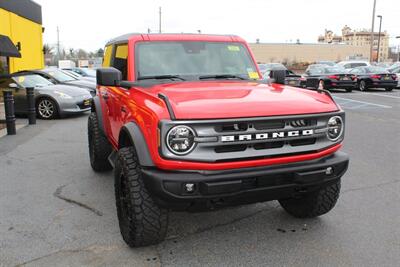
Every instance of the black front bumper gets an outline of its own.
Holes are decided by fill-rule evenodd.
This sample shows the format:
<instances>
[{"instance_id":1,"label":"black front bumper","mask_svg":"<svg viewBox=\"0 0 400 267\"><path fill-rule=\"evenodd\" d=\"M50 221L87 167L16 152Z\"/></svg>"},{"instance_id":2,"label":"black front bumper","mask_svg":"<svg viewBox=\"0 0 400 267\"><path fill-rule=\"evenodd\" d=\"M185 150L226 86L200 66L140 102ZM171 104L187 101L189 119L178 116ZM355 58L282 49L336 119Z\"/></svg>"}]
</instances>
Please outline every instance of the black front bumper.
<instances>
[{"instance_id":1,"label":"black front bumper","mask_svg":"<svg viewBox=\"0 0 400 267\"><path fill-rule=\"evenodd\" d=\"M280 165L217 171L166 171L153 168L143 169L142 174L147 188L159 206L175 210L186 210L193 211L213 209L219 207L239 205L265 201L296 197L318 189L322 186L332 183L340 179L347 169L349 161L348 156L340 151L335 154L316 160ZM194 184L193 192L186 192L186 184ZM332 172L328 173L330 167Z\"/></svg>"}]
</instances>

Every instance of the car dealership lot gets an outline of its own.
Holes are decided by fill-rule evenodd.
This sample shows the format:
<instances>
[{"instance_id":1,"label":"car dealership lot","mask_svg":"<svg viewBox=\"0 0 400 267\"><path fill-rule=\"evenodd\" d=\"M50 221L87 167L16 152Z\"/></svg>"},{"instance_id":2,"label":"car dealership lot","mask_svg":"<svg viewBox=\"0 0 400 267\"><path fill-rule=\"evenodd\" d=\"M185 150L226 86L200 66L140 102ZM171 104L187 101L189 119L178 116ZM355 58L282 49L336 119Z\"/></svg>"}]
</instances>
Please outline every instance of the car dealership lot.
<instances>
[{"instance_id":1,"label":"car dealership lot","mask_svg":"<svg viewBox=\"0 0 400 267\"><path fill-rule=\"evenodd\" d=\"M79 116L56 121L38 121L38 126L22 128L15 137L0 138L0 266L12 266L24 263L28 266L202 266L258 266L262 265L335 266L395 266L400 260L400 185L398 160L400 156L400 91L386 92L382 90L372 90L366 93L357 91L351 93L333 92L335 99L346 111L346 135L344 151L349 153L351 161L348 173L343 178L341 196L337 205L329 214L316 219L299 220L288 216L276 202L270 202L203 213L172 213L167 240L157 246L135 249L128 248L120 236L115 208L112 173L96 174L90 168L87 152L86 129L87 116Z\"/></svg>"}]
</instances>

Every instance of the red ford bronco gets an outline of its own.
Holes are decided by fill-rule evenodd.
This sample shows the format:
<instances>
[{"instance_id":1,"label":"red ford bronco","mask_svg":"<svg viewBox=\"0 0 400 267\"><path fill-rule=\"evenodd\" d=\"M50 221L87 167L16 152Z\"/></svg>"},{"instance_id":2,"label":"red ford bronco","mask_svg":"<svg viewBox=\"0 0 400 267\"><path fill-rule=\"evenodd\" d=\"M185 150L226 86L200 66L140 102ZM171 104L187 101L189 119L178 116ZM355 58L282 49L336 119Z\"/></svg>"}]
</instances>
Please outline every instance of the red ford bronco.
<instances>
[{"instance_id":1,"label":"red ford bronco","mask_svg":"<svg viewBox=\"0 0 400 267\"><path fill-rule=\"evenodd\" d=\"M187 34L129 34L114 39L106 45L103 68L97 70L97 95L93 100L92 111L88 121L89 154L92 168L98 172L114 169L116 203L120 229L123 239L132 247L155 244L165 239L168 223L168 210L199 211L263 201L278 200L284 210L296 217L315 217L326 213L334 207L339 195L341 178L347 169L349 160L347 155L339 151L344 137L345 114L326 90L312 91L259 80L261 76L249 47L244 40L236 36ZM280 80L278 71L276 81Z\"/></svg>"}]
</instances>

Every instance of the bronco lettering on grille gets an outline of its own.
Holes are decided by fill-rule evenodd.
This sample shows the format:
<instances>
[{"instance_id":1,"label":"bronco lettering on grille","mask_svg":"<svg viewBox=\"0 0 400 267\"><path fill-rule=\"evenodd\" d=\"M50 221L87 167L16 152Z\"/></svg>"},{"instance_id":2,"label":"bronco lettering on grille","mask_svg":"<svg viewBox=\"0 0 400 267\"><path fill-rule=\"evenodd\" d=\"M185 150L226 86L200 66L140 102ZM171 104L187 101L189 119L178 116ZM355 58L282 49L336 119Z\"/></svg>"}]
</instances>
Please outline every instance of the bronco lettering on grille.
<instances>
[{"instance_id":1,"label":"bronco lettering on grille","mask_svg":"<svg viewBox=\"0 0 400 267\"><path fill-rule=\"evenodd\" d=\"M309 130L304 130L300 131L300 130L284 132L284 131L279 132L261 133L253 134L231 135L221 136L221 142L225 142L244 141L259 140L272 139L276 139L288 137L310 136L314 134L314 130L312 129L307 129Z\"/></svg>"}]
</instances>

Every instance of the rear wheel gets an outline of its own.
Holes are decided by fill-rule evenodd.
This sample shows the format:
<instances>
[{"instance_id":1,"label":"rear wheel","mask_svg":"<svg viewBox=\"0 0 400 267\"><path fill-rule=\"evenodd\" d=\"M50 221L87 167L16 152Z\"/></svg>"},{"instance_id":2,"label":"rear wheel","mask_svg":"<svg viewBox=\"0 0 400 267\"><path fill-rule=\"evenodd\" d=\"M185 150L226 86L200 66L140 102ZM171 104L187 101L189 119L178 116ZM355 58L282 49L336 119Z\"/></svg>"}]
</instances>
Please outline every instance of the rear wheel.
<instances>
[{"instance_id":1,"label":"rear wheel","mask_svg":"<svg viewBox=\"0 0 400 267\"><path fill-rule=\"evenodd\" d=\"M145 186L141 172L141 167L138 161L134 147L126 147L119 150L115 168L115 192L118 218L121 233L124 240L129 246L134 247L153 245L163 241L167 233L168 221L168 210L159 207L154 201L147 190Z\"/></svg>"},{"instance_id":2,"label":"rear wheel","mask_svg":"<svg viewBox=\"0 0 400 267\"><path fill-rule=\"evenodd\" d=\"M295 217L302 218L310 218L319 216L325 214L331 210L335 205L338 199L341 185L340 180L332 184L323 187L316 191L311 192L300 198L294 198L279 200L279 202L286 212Z\"/></svg>"},{"instance_id":3,"label":"rear wheel","mask_svg":"<svg viewBox=\"0 0 400 267\"><path fill-rule=\"evenodd\" d=\"M107 157L112 153L112 148L106 137L100 129L98 120L96 112L91 112L91 113L88 119L88 133L89 153L90 161L92 169L97 172L101 172L108 171L112 169L112 167Z\"/></svg>"},{"instance_id":4,"label":"rear wheel","mask_svg":"<svg viewBox=\"0 0 400 267\"><path fill-rule=\"evenodd\" d=\"M57 118L59 115L57 105L55 101L49 98L45 97L44 98L40 98L36 103L36 110L37 116L41 119L43 119L48 120Z\"/></svg>"},{"instance_id":5,"label":"rear wheel","mask_svg":"<svg viewBox=\"0 0 400 267\"><path fill-rule=\"evenodd\" d=\"M346 92L350 92L348 93L352 92L353 89L351 88L346 88Z\"/></svg>"},{"instance_id":6,"label":"rear wheel","mask_svg":"<svg viewBox=\"0 0 400 267\"><path fill-rule=\"evenodd\" d=\"M391 87L389 87L384 89L387 91L391 91L395 88Z\"/></svg>"},{"instance_id":7,"label":"rear wheel","mask_svg":"<svg viewBox=\"0 0 400 267\"><path fill-rule=\"evenodd\" d=\"M365 80L361 80L359 84L359 87L360 91L364 91L367 90L367 86Z\"/></svg>"}]
</instances>

